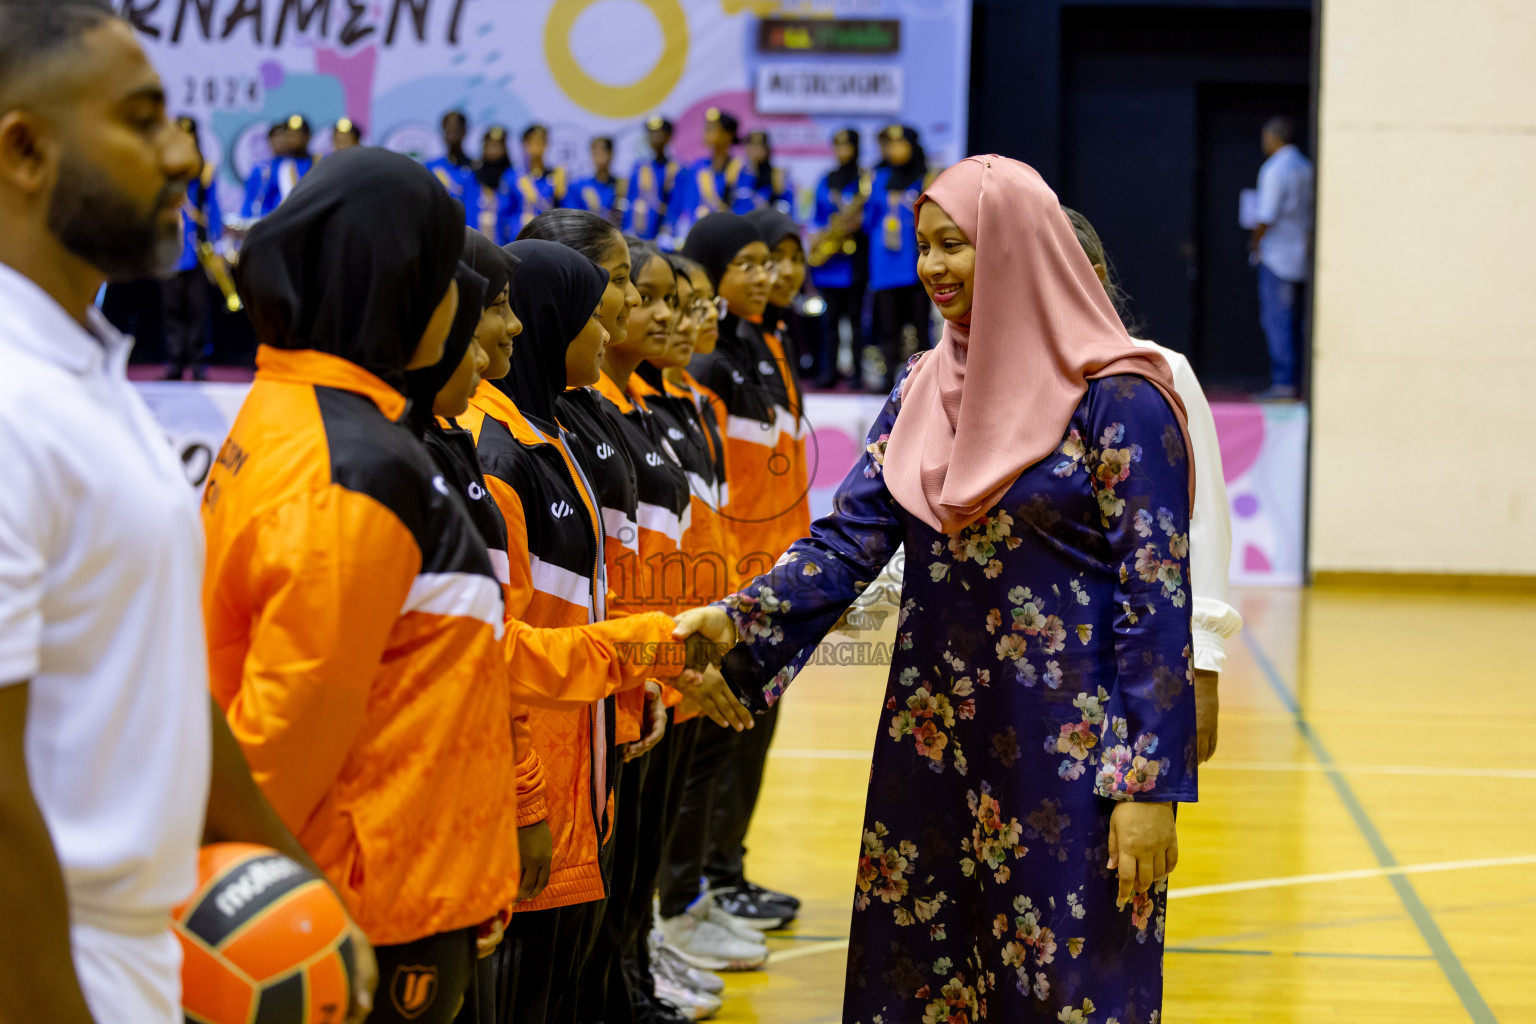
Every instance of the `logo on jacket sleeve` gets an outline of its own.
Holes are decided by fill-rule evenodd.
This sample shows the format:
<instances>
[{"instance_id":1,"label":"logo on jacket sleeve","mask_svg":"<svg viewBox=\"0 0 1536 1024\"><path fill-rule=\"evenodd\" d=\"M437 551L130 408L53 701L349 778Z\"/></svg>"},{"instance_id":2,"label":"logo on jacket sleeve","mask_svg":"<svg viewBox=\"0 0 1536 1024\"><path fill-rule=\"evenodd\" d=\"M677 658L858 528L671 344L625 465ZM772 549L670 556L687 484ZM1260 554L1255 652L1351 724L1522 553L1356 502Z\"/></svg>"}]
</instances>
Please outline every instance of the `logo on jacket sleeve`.
<instances>
[{"instance_id":1,"label":"logo on jacket sleeve","mask_svg":"<svg viewBox=\"0 0 1536 1024\"><path fill-rule=\"evenodd\" d=\"M758 372L763 375L768 376L773 376L775 369L773 363L767 360L760 360L758 367Z\"/></svg>"},{"instance_id":2,"label":"logo on jacket sleeve","mask_svg":"<svg viewBox=\"0 0 1536 1024\"><path fill-rule=\"evenodd\" d=\"M556 519L561 519L570 516L575 512L574 508L565 501L561 500L551 504L550 508L551 512Z\"/></svg>"},{"instance_id":3,"label":"logo on jacket sleeve","mask_svg":"<svg viewBox=\"0 0 1536 1024\"><path fill-rule=\"evenodd\" d=\"M401 965L396 968L390 987L390 997L396 1011L406 1020L412 1020L420 1016L431 1007L438 993L438 970L436 966Z\"/></svg>"},{"instance_id":4,"label":"logo on jacket sleeve","mask_svg":"<svg viewBox=\"0 0 1536 1024\"><path fill-rule=\"evenodd\" d=\"M667 431L668 437L675 441L683 441L686 435L680 430L675 427L669 427Z\"/></svg>"},{"instance_id":5,"label":"logo on jacket sleeve","mask_svg":"<svg viewBox=\"0 0 1536 1024\"><path fill-rule=\"evenodd\" d=\"M745 378L738 370L732 369L731 372L731 377L736 384L741 384L745 383Z\"/></svg>"},{"instance_id":6,"label":"logo on jacket sleeve","mask_svg":"<svg viewBox=\"0 0 1536 1024\"><path fill-rule=\"evenodd\" d=\"M433 478L433 487L443 495L446 496L451 496L451 491L443 476L438 475Z\"/></svg>"},{"instance_id":7,"label":"logo on jacket sleeve","mask_svg":"<svg viewBox=\"0 0 1536 1024\"><path fill-rule=\"evenodd\" d=\"M597 456L601 459L606 460L615 454L615 449L610 445L606 443L601 443L595 449Z\"/></svg>"},{"instance_id":8,"label":"logo on jacket sleeve","mask_svg":"<svg viewBox=\"0 0 1536 1024\"><path fill-rule=\"evenodd\" d=\"M654 451L646 453L645 462L652 467L659 467L663 465L664 461L661 455Z\"/></svg>"}]
</instances>

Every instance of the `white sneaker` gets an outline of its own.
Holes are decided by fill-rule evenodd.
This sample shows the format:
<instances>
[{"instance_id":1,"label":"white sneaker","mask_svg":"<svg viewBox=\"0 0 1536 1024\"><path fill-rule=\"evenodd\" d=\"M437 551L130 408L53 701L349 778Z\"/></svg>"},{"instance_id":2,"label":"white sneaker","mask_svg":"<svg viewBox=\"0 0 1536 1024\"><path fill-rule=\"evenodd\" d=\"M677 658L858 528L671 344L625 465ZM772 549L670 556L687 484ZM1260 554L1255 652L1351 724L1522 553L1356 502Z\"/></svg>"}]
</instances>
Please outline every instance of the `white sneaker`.
<instances>
[{"instance_id":1,"label":"white sneaker","mask_svg":"<svg viewBox=\"0 0 1536 1024\"><path fill-rule=\"evenodd\" d=\"M649 940L653 971L665 971L669 978L686 988L717 996L724 991L725 985L724 979L714 973L691 966L676 948L666 941L659 929L652 929Z\"/></svg>"},{"instance_id":2,"label":"white sneaker","mask_svg":"<svg viewBox=\"0 0 1536 1024\"><path fill-rule=\"evenodd\" d=\"M661 929L665 939L689 965L707 971L738 970L754 970L764 965L768 959L768 948L763 944L746 941L720 925L708 919L701 920L686 910L682 915L661 921Z\"/></svg>"},{"instance_id":3,"label":"white sneaker","mask_svg":"<svg viewBox=\"0 0 1536 1024\"><path fill-rule=\"evenodd\" d=\"M655 979L655 995L657 999L668 1004L684 1016L694 1021L707 1019L717 1013L723 1004L721 1000L712 995L694 991L678 984L658 973Z\"/></svg>"},{"instance_id":4,"label":"white sneaker","mask_svg":"<svg viewBox=\"0 0 1536 1024\"><path fill-rule=\"evenodd\" d=\"M723 910L711 897L707 904L707 921L720 927L741 940L756 944L763 944L763 931L745 920L730 914Z\"/></svg>"}]
</instances>

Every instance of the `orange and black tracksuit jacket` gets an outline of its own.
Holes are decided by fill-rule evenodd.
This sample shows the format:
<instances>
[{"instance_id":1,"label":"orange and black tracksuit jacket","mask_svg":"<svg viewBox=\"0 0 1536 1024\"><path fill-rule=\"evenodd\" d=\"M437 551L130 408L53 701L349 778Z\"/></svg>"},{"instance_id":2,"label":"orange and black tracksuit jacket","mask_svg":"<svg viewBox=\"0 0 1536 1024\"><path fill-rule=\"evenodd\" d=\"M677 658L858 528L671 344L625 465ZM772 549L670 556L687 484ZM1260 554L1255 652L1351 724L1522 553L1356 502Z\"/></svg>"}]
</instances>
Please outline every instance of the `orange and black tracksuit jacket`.
<instances>
[{"instance_id":1,"label":"orange and black tracksuit jacket","mask_svg":"<svg viewBox=\"0 0 1536 1024\"><path fill-rule=\"evenodd\" d=\"M356 919L373 944L394 945L480 924L510 905L519 883L513 738L501 654L505 607L481 538L403 418L407 400L395 388L354 364L328 353L261 347L256 378L210 476L202 506L208 549L204 595L212 689L272 806L346 898Z\"/></svg>"},{"instance_id":2,"label":"orange and black tracksuit jacket","mask_svg":"<svg viewBox=\"0 0 1536 1024\"><path fill-rule=\"evenodd\" d=\"M649 367L642 367L633 384L633 392L652 414L665 452L682 468L688 487L690 507L679 545L688 570L684 579L685 593L679 607L688 608L707 605L726 595L729 576L725 545L724 522L719 513L725 493L723 441L714 419L714 409L690 376L683 374L683 384L674 384Z\"/></svg>"},{"instance_id":3,"label":"orange and black tracksuit jacket","mask_svg":"<svg viewBox=\"0 0 1536 1024\"><path fill-rule=\"evenodd\" d=\"M605 373L596 385L596 391L610 404L607 411L636 471L638 551L634 557L636 568L628 574L636 580L638 607L675 615L698 604L689 600L693 589L682 549L683 537L691 525L692 513L688 478L665 436L665 427L649 407L645 392L654 394L638 375L631 376L631 393L625 394Z\"/></svg>"},{"instance_id":4,"label":"orange and black tracksuit jacket","mask_svg":"<svg viewBox=\"0 0 1536 1024\"><path fill-rule=\"evenodd\" d=\"M594 494L603 530L603 562L610 596L605 617L615 619L644 610L639 577L639 509L635 467L620 435L618 410L593 387L569 388L556 399L555 411L573 441L571 454ZM609 731L610 780L614 780L620 764L619 746L638 740L643 733L644 689L618 694L610 704L613 726Z\"/></svg>"},{"instance_id":5,"label":"orange and black tracksuit jacket","mask_svg":"<svg viewBox=\"0 0 1536 1024\"><path fill-rule=\"evenodd\" d=\"M703 603L694 598L696 588L692 578L697 569L686 556L681 543L691 526L692 511L688 478L667 441L664 427L649 407L645 393L655 394L637 374L630 377L631 394L624 393L605 373L594 388L606 402L604 410L615 425L615 432L636 470L638 552L622 556L628 564L621 569L623 577L634 581L636 607L674 615ZM663 695L667 707L681 704L681 694L669 687Z\"/></svg>"},{"instance_id":6,"label":"orange and black tracksuit jacket","mask_svg":"<svg viewBox=\"0 0 1536 1024\"><path fill-rule=\"evenodd\" d=\"M503 589L510 583L506 525L500 511L492 499L478 462L472 433L451 423L440 421L425 431L422 440L449 487L461 499L485 545L495 578ZM518 762L516 768L518 808L517 823L520 828L546 820L547 810L542 766L532 741L528 709L516 677L508 674L512 692L512 726Z\"/></svg>"},{"instance_id":7,"label":"orange and black tracksuit jacket","mask_svg":"<svg viewBox=\"0 0 1536 1024\"><path fill-rule=\"evenodd\" d=\"M809 531L809 477L805 448L805 425L794 366L777 336L757 323L729 314L721 320L719 343L714 353L695 357L690 368L724 427L725 474L730 486L721 508L731 573L730 589L737 590L771 567L781 554Z\"/></svg>"},{"instance_id":8,"label":"orange and black tracksuit jacket","mask_svg":"<svg viewBox=\"0 0 1536 1024\"><path fill-rule=\"evenodd\" d=\"M507 588L508 671L515 677L535 670L520 667L534 648L545 665L529 683L570 698L580 692L591 702L577 711L561 710L530 700L533 743L542 763L554 853L550 883L539 899L517 905L519 911L538 911L598 900L606 894L597 854L611 831L610 722L605 711L605 697L641 686L645 678L675 679L682 664L650 663L635 654L671 641L672 619L653 611L607 620L608 591L602 553L602 521L592 487L572 454L576 443L568 432L546 432L527 420L508 397L490 384L482 384L461 424L472 432L490 493L507 525L510 581Z\"/></svg>"}]
</instances>

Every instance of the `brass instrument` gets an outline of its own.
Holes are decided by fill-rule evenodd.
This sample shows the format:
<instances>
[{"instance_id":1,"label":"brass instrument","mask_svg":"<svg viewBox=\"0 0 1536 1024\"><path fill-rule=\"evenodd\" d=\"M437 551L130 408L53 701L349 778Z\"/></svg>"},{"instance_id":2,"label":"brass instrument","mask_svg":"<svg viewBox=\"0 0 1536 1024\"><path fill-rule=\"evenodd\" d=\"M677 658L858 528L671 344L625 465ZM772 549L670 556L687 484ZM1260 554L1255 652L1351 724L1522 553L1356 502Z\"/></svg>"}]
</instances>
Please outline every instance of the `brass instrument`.
<instances>
[{"instance_id":1,"label":"brass instrument","mask_svg":"<svg viewBox=\"0 0 1536 1024\"><path fill-rule=\"evenodd\" d=\"M872 191L872 176L867 170L861 173L858 196L839 209L832 217L827 229L814 237L807 259L809 265L815 267L823 266L834 257L841 254L852 255L857 251L857 236L862 232L863 212Z\"/></svg>"},{"instance_id":2,"label":"brass instrument","mask_svg":"<svg viewBox=\"0 0 1536 1024\"><path fill-rule=\"evenodd\" d=\"M218 287L224 298L226 308L232 313L241 311L243 306L228 264L214 249L209 241L200 241L196 247L196 253L200 264L211 283Z\"/></svg>"}]
</instances>

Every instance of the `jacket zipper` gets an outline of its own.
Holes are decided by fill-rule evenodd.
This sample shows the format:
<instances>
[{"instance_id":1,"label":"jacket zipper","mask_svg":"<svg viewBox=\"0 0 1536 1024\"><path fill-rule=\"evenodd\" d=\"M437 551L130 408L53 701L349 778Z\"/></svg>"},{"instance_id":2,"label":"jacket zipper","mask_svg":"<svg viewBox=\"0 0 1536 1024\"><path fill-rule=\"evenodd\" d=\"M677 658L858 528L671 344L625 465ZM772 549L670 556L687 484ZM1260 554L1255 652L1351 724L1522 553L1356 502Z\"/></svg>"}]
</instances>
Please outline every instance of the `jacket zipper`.
<instances>
[{"instance_id":1,"label":"jacket zipper","mask_svg":"<svg viewBox=\"0 0 1536 1024\"><path fill-rule=\"evenodd\" d=\"M589 810L597 843L595 852L605 896L610 889L608 873L603 870L602 850L607 838L598 808L597 785L598 768L597 757L603 757L605 768L607 763L607 751L598 752L596 744L597 728L596 716L600 707L605 715L608 699L588 705L589 731ZM588 500L597 509L596 497L586 483L583 475L573 456L564 451L565 440L563 434L557 451L565 468L572 476L572 482L587 495L587 500L580 501L581 513L591 536L595 534L597 554L589 592L594 621L598 605L597 581L603 570L603 549L605 534L602 528L600 511L596 512L599 521L595 524L588 512ZM605 770L604 781L611 781Z\"/></svg>"}]
</instances>

